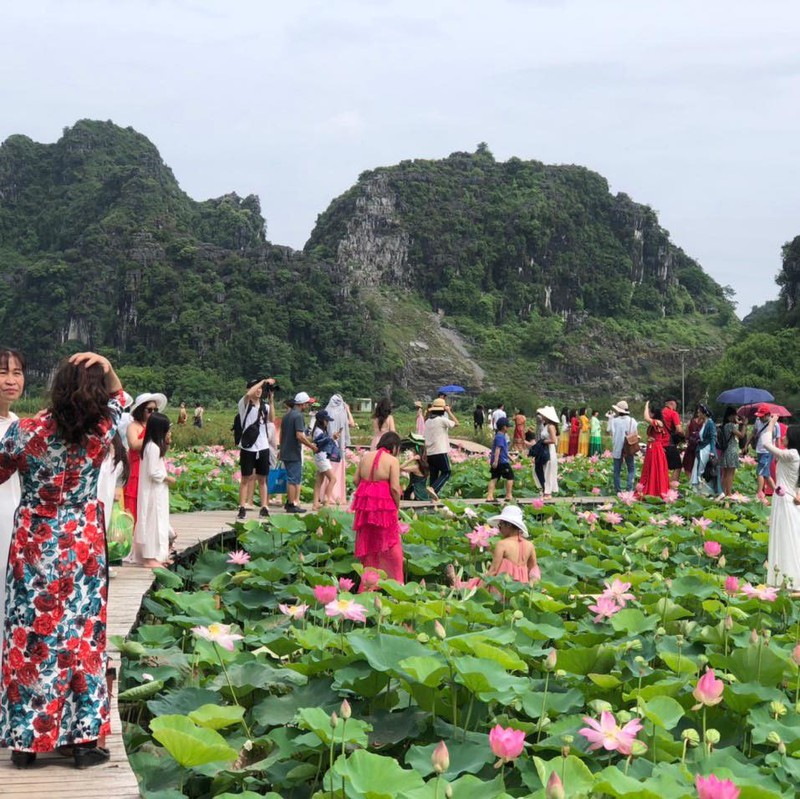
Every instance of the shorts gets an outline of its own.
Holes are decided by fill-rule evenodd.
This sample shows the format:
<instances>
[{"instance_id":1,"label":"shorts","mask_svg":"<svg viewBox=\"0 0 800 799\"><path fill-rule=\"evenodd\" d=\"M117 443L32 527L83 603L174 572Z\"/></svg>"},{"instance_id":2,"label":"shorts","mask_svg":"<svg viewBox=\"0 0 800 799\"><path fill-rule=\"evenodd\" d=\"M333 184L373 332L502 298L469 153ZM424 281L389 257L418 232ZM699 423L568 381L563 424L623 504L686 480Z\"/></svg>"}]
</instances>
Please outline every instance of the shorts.
<instances>
[{"instance_id":1,"label":"shorts","mask_svg":"<svg viewBox=\"0 0 800 799\"><path fill-rule=\"evenodd\" d=\"M269 449L257 451L240 450L240 469L242 477L249 477L255 472L256 476L264 477L268 475L270 466L270 456Z\"/></svg>"},{"instance_id":2,"label":"shorts","mask_svg":"<svg viewBox=\"0 0 800 799\"><path fill-rule=\"evenodd\" d=\"M501 478L507 480L514 480L514 476L511 464L507 462L498 464L497 468L490 468L491 479L496 480Z\"/></svg>"},{"instance_id":3,"label":"shorts","mask_svg":"<svg viewBox=\"0 0 800 799\"><path fill-rule=\"evenodd\" d=\"M302 482L302 461L284 461L284 466L286 470L287 479L287 483L293 485L300 485Z\"/></svg>"},{"instance_id":4,"label":"shorts","mask_svg":"<svg viewBox=\"0 0 800 799\"><path fill-rule=\"evenodd\" d=\"M765 453L759 453L757 463L757 476L764 477L769 477L770 475L773 457L772 453L767 452Z\"/></svg>"},{"instance_id":5,"label":"shorts","mask_svg":"<svg viewBox=\"0 0 800 799\"><path fill-rule=\"evenodd\" d=\"M325 473L332 470L332 465L327 454L323 453L318 453L314 455L314 464L318 473Z\"/></svg>"},{"instance_id":6,"label":"shorts","mask_svg":"<svg viewBox=\"0 0 800 799\"><path fill-rule=\"evenodd\" d=\"M680 452L677 447L673 445L670 445L664 448L667 462L668 470L671 471L682 468L682 460Z\"/></svg>"}]
</instances>

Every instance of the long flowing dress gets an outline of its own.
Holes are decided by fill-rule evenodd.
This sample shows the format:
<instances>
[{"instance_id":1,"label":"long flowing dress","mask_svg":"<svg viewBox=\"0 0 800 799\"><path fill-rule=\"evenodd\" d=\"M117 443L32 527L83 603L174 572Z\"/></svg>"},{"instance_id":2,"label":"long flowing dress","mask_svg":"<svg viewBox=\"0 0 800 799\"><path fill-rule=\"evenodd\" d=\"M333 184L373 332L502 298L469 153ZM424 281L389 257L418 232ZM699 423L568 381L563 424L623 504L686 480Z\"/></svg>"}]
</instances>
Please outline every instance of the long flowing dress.
<instances>
[{"instance_id":1,"label":"long flowing dress","mask_svg":"<svg viewBox=\"0 0 800 799\"><path fill-rule=\"evenodd\" d=\"M786 579L796 591L800 588L800 506L794 503L800 465L800 453L795 449L781 449L771 443L765 443L765 447L773 454L777 463L776 476L776 486L784 489L773 494L771 509L767 565L767 582L772 585L781 585Z\"/></svg>"},{"instance_id":2,"label":"long flowing dress","mask_svg":"<svg viewBox=\"0 0 800 799\"><path fill-rule=\"evenodd\" d=\"M689 423L686 434L686 446L683 458L683 468L687 475L692 476L693 469L702 426L698 420L693 417Z\"/></svg>"},{"instance_id":3,"label":"long flowing dress","mask_svg":"<svg viewBox=\"0 0 800 799\"><path fill-rule=\"evenodd\" d=\"M670 483L665 449L670 443L670 432L664 427L660 427L651 424L647 430L647 437L648 441L640 481L642 495L661 497L669 491Z\"/></svg>"},{"instance_id":4,"label":"long flowing dress","mask_svg":"<svg viewBox=\"0 0 800 799\"><path fill-rule=\"evenodd\" d=\"M137 557L143 559L151 559L163 562L167 561L169 556L169 488L166 481L167 475L166 464L157 445L151 441L145 445L142 456L139 478L138 501L138 512L134 534L134 540Z\"/></svg>"},{"instance_id":5,"label":"long flowing dress","mask_svg":"<svg viewBox=\"0 0 800 799\"><path fill-rule=\"evenodd\" d=\"M129 467L129 476L123 492L125 510L131 513L134 519L137 520L138 504L138 493L139 477L141 458L141 450L128 449ZM143 426L137 439L144 440L145 428Z\"/></svg>"},{"instance_id":6,"label":"long flowing dress","mask_svg":"<svg viewBox=\"0 0 800 799\"><path fill-rule=\"evenodd\" d=\"M14 525L15 513L20 501L21 489L18 475L13 475L4 483L0 487L0 654L2 651L4 618L5 582L4 576L6 572L7 563ZM5 435L12 422L17 421L18 417L10 411L8 417L0 418L0 438Z\"/></svg>"},{"instance_id":7,"label":"long flowing dress","mask_svg":"<svg viewBox=\"0 0 800 799\"><path fill-rule=\"evenodd\" d=\"M569 442L568 451L568 456L574 456L578 454L579 442L580 421L577 416L571 419L570 424Z\"/></svg>"},{"instance_id":8,"label":"long flowing dress","mask_svg":"<svg viewBox=\"0 0 800 799\"><path fill-rule=\"evenodd\" d=\"M557 449L556 445L551 439L548 425L541 425L538 434L538 438L549 447L549 458L544 467L544 485L542 485L534 467L533 471L534 481L543 493L548 496L559 492L558 478L558 470Z\"/></svg>"},{"instance_id":9,"label":"long flowing dress","mask_svg":"<svg viewBox=\"0 0 800 799\"><path fill-rule=\"evenodd\" d=\"M368 478L360 481L354 493L351 510L355 514L353 528L356 534L355 541L355 555L365 566L384 570L389 578L403 583L403 554L399 529L398 510L391 493L389 480L373 480L376 467L386 450L379 449L373 461Z\"/></svg>"},{"instance_id":10,"label":"long flowing dress","mask_svg":"<svg viewBox=\"0 0 800 799\"><path fill-rule=\"evenodd\" d=\"M55 420L48 414L14 423L0 445L0 482L4 482L18 471L23 488L6 573L6 613L0 701L0 745L27 752L49 752L62 745L91 742L109 733L109 698L106 681L106 628L108 583L104 515L96 493L99 473L125 402L121 390L109 399L110 418L102 421L83 445L66 445L57 435Z\"/></svg>"},{"instance_id":11,"label":"long flowing dress","mask_svg":"<svg viewBox=\"0 0 800 799\"><path fill-rule=\"evenodd\" d=\"M702 490L701 479L706 486L708 490L718 493L719 474L712 484L706 482L703 476L710 456L716 445L716 426L713 419L708 418L703 424L699 432L699 438L695 456L694 465L691 476L691 485L698 490Z\"/></svg>"},{"instance_id":12,"label":"long flowing dress","mask_svg":"<svg viewBox=\"0 0 800 799\"><path fill-rule=\"evenodd\" d=\"M582 414L579 418L580 428L579 435L578 452L580 455L587 456L589 455L590 438L590 423L589 418Z\"/></svg>"},{"instance_id":13,"label":"long flowing dress","mask_svg":"<svg viewBox=\"0 0 800 799\"><path fill-rule=\"evenodd\" d=\"M346 470L347 466L347 448L351 445L349 425L349 419L347 406L340 394L333 394L325 410L334 418L328 425L328 431L332 438L336 432L340 433L337 440L342 456L340 462L331 464L336 480L332 497L338 505L345 505L347 500Z\"/></svg>"},{"instance_id":14,"label":"long flowing dress","mask_svg":"<svg viewBox=\"0 0 800 799\"><path fill-rule=\"evenodd\" d=\"M601 423L599 418L593 415L590 421L590 448L589 453L591 456L600 455L602 451L602 438Z\"/></svg>"}]
</instances>

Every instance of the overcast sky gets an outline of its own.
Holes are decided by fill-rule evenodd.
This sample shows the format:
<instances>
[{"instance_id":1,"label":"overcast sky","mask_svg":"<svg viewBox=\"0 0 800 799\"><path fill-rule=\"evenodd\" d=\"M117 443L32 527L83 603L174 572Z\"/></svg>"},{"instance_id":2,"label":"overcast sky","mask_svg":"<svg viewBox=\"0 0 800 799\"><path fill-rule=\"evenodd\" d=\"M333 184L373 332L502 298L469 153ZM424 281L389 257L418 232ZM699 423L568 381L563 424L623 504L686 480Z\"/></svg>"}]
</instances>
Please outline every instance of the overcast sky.
<instances>
[{"instance_id":1,"label":"overcast sky","mask_svg":"<svg viewBox=\"0 0 800 799\"><path fill-rule=\"evenodd\" d=\"M319 0L50 0L5 1L0 26L0 141L17 132L50 143L79 118L110 119L148 135L189 195L200 200L230 192L259 194L272 242L303 247L318 214L365 170L411 158L440 158L486 141L497 159L518 158L585 165L607 177L611 187L655 208L673 240L720 282L735 287L740 313L776 295L781 245L800 233L800 5L793 0L483 0Z\"/></svg>"}]
</instances>

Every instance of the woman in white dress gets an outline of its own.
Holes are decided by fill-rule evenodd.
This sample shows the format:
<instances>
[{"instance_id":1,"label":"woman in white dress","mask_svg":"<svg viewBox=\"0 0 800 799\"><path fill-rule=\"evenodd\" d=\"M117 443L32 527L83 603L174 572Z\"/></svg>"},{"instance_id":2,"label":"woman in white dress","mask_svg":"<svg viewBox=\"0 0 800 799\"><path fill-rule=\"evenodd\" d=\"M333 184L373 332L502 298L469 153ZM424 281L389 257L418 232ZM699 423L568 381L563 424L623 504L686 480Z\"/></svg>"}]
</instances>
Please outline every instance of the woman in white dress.
<instances>
[{"instance_id":1,"label":"woman in white dress","mask_svg":"<svg viewBox=\"0 0 800 799\"><path fill-rule=\"evenodd\" d=\"M539 424L538 439L548 446L549 457L544 466L544 483L543 486L534 468L534 479L546 498L559 491L558 480L558 464L557 457L559 436L558 431L558 414L553 406L545 406L536 410Z\"/></svg>"},{"instance_id":2,"label":"woman in white dress","mask_svg":"<svg viewBox=\"0 0 800 799\"><path fill-rule=\"evenodd\" d=\"M137 561L149 568L163 567L169 559L169 485L175 482L175 478L167 474L165 457L170 441L170 423L168 417L156 411L150 415L146 425L141 463L137 505L138 509L134 538Z\"/></svg>"},{"instance_id":3,"label":"woman in white dress","mask_svg":"<svg viewBox=\"0 0 800 799\"><path fill-rule=\"evenodd\" d=\"M18 351L0 347L0 439L4 436L9 427L19 417L10 410L12 403L19 399L24 391L26 362L24 356ZM4 626L6 570L15 513L20 501L21 493L19 477L15 474L10 479L0 486L0 652L2 652Z\"/></svg>"},{"instance_id":4,"label":"woman in white dress","mask_svg":"<svg viewBox=\"0 0 800 799\"><path fill-rule=\"evenodd\" d=\"M779 586L786 582L795 590L800 590L800 507L796 500L800 478L800 425L789 426L784 441L786 448L781 449L773 444L773 432L779 416L771 415L766 434L763 438L766 449L776 458L776 488L773 495L770 519L767 567L767 584Z\"/></svg>"}]
</instances>

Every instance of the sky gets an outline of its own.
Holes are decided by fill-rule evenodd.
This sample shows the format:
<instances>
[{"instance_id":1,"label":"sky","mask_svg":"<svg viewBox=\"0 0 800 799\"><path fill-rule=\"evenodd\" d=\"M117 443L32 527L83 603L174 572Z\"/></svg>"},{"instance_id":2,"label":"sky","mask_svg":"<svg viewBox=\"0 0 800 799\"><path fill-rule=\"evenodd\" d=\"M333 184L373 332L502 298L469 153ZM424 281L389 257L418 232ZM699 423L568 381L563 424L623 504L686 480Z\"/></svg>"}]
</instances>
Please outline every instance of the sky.
<instances>
[{"instance_id":1,"label":"sky","mask_svg":"<svg viewBox=\"0 0 800 799\"><path fill-rule=\"evenodd\" d=\"M186 192L198 201L230 192L259 194L271 242L302 248L321 212L366 170L412 158L441 158L486 142L498 161L514 156L549 163L583 165L607 177L610 187L654 208L674 241L718 282L735 288L739 314L776 296L781 246L800 233L800 9L795 0L482 0L72 0L5 0L0 35L0 141L17 132L50 143L79 118L108 119L141 132L152 140Z\"/></svg>"}]
</instances>

